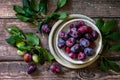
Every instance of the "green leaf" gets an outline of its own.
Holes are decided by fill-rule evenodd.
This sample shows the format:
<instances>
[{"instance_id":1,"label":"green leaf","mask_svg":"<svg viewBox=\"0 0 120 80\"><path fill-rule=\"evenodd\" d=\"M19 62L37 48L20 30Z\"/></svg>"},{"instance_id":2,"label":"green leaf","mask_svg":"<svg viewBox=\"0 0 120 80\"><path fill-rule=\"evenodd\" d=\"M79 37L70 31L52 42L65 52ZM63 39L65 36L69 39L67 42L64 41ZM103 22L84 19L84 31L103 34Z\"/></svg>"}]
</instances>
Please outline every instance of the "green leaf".
<instances>
[{"instance_id":1,"label":"green leaf","mask_svg":"<svg viewBox=\"0 0 120 80\"><path fill-rule=\"evenodd\" d=\"M30 46L22 46L18 48L19 50L23 51L27 51L31 50L32 47Z\"/></svg>"},{"instance_id":2,"label":"green leaf","mask_svg":"<svg viewBox=\"0 0 120 80\"><path fill-rule=\"evenodd\" d=\"M39 62L42 66L45 62L45 58L43 53L39 53Z\"/></svg>"},{"instance_id":3,"label":"green leaf","mask_svg":"<svg viewBox=\"0 0 120 80\"><path fill-rule=\"evenodd\" d=\"M33 17L31 16L36 15L34 11L33 12L30 6L30 1L28 0L22 0L23 4L23 7L25 12L25 16Z\"/></svg>"},{"instance_id":4,"label":"green leaf","mask_svg":"<svg viewBox=\"0 0 120 80\"><path fill-rule=\"evenodd\" d=\"M103 33L102 31L102 36L105 38L107 36L113 32L105 32Z\"/></svg>"},{"instance_id":5,"label":"green leaf","mask_svg":"<svg viewBox=\"0 0 120 80\"><path fill-rule=\"evenodd\" d=\"M105 59L102 59L100 63L100 69L105 72L106 72L110 69L108 64Z\"/></svg>"},{"instance_id":6,"label":"green leaf","mask_svg":"<svg viewBox=\"0 0 120 80\"><path fill-rule=\"evenodd\" d=\"M119 51L120 49L120 44L115 44L111 46L110 49L112 51Z\"/></svg>"},{"instance_id":7,"label":"green leaf","mask_svg":"<svg viewBox=\"0 0 120 80\"><path fill-rule=\"evenodd\" d=\"M22 35L14 35L13 37L16 43L23 42L24 42L24 37L23 39Z\"/></svg>"},{"instance_id":8,"label":"green leaf","mask_svg":"<svg viewBox=\"0 0 120 80\"><path fill-rule=\"evenodd\" d=\"M106 39L103 39L103 43L104 47L103 45L103 51L105 51L109 50L110 46L110 45Z\"/></svg>"},{"instance_id":9,"label":"green leaf","mask_svg":"<svg viewBox=\"0 0 120 80\"><path fill-rule=\"evenodd\" d=\"M107 43L106 39L103 39L103 43L102 41L103 45L104 45L108 44Z\"/></svg>"},{"instance_id":10,"label":"green leaf","mask_svg":"<svg viewBox=\"0 0 120 80\"><path fill-rule=\"evenodd\" d=\"M104 58L101 59L100 69L105 72L109 70L110 69L111 69L117 72L120 72L120 68L119 65L117 65L114 61L108 60L108 59L104 57Z\"/></svg>"},{"instance_id":11,"label":"green leaf","mask_svg":"<svg viewBox=\"0 0 120 80\"><path fill-rule=\"evenodd\" d=\"M120 38L120 33L118 32L112 32L112 33L104 37L107 39L113 41L118 41Z\"/></svg>"},{"instance_id":12,"label":"green leaf","mask_svg":"<svg viewBox=\"0 0 120 80\"><path fill-rule=\"evenodd\" d=\"M24 9L20 6L14 5L13 8L13 10L20 14L25 14L25 13Z\"/></svg>"},{"instance_id":13,"label":"green leaf","mask_svg":"<svg viewBox=\"0 0 120 80\"><path fill-rule=\"evenodd\" d=\"M37 28L37 32L40 32L41 31L41 27L43 23L44 22L38 22Z\"/></svg>"},{"instance_id":14,"label":"green leaf","mask_svg":"<svg viewBox=\"0 0 120 80\"><path fill-rule=\"evenodd\" d=\"M34 13L30 8L24 8L25 14L25 16L31 17L34 16L36 17L35 11Z\"/></svg>"},{"instance_id":15,"label":"green leaf","mask_svg":"<svg viewBox=\"0 0 120 80\"><path fill-rule=\"evenodd\" d=\"M11 45L15 46L15 41L13 37L12 36L7 39L6 40L7 43Z\"/></svg>"},{"instance_id":16,"label":"green leaf","mask_svg":"<svg viewBox=\"0 0 120 80\"><path fill-rule=\"evenodd\" d=\"M32 51L39 56L39 62L42 66L45 62L45 57L43 53L43 51L42 51L40 46L36 46L34 50Z\"/></svg>"},{"instance_id":17,"label":"green leaf","mask_svg":"<svg viewBox=\"0 0 120 80\"><path fill-rule=\"evenodd\" d=\"M54 58L46 49L39 46L35 46L35 47L38 51L38 54L42 62L43 62L47 61L52 62L52 61ZM40 55L41 55L41 56L40 57Z\"/></svg>"},{"instance_id":18,"label":"green leaf","mask_svg":"<svg viewBox=\"0 0 120 80\"><path fill-rule=\"evenodd\" d=\"M27 44L32 45L30 46L39 45L39 40L38 36L34 35L36 34L30 33L26 33L25 36L26 36Z\"/></svg>"},{"instance_id":19,"label":"green leaf","mask_svg":"<svg viewBox=\"0 0 120 80\"><path fill-rule=\"evenodd\" d=\"M49 19L54 19L58 20L60 16L60 14L56 12L52 13L49 17L51 18Z\"/></svg>"},{"instance_id":20,"label":"green leaf","mask_svg":"<svg viewBox=\"0 0 120 80\"><path fill-rule=\"evenodd\" d=\"M28 0L22 0L23 6L25 8L30 8L30 1Z\"/></svg>"},{"instance_id":21,"label":"green leaf","mask_svg":"<svg viewBox=\"0 0 120 80\"><path fill-rule=\"evenodd\" d=\"M37 12L39 11L39 5L36 0L31 0L30 5L33 10Z\"/></svg>"},{"instance_id":22,"label":"green leaf","mask_svg":"<svg viewBox=\"0 0 120 80\"><path fill-rule=\"evenodd\" d=\"M15 35L11 36L7 39L6 40L7 43L11 45L16 46L17 43L22 42L24 41L23 37L19 35Z\"/></svg>"},{"instance_id":23,"label":"green leaf","mask_svg":"<svg viewBox=\"0 0 120 80\"><path fill-rule=\"evenodd\" d=\"M57 19L56 20L59 18L59 14L55 12L51 14L45 18L45 23L49 23L51 21L49 20L55 19L53 20Z\"/></svg>"},{"instance_id":24,"label":"green leaf","mask_svg":"<svg viewBox=\"0 0 120 80\"><path fill-rule=\"evenodd\" d=\"M16 17L22 21L27 22L31 21L31 19L20 14L16 14Z\"/></svg>"},{"instance_id":25,"label":"green leaf","mask_svg":"<svg viewBox=\"0 0 120 80\"><path fill-rule=\"evenodd\" d=\"M6 28L6 29L11 35L6 41L10 44L15 46L15 44L20 42L24 41L25 38L23 33L19 28L14 25L15 26L13 26L10 28Z\"/></svg>"},{"instance_id":26,"label":"green leaf","mask_svg":"<svg viewBox=\"0 0 120 80\"><path fill-rule=\"evenodd\" d=\"M58 0L57 3L57 7L60 8L61 8L66 4L67 0Z\"/></svg>"},{"instance_id":27,"label":"green leaf","mask_svg":"<svg viewBox=\"0 0 120 80\"><path fill-rule=\"evenodd\" d=\"M65 12L63 12L59 14L59 19L63 19L67 18L67 13Z\"/></svg>"},{"instance_id":28,"label":"green leaf","mask_svg":"<svg viewBox=\"0 0 120 80\"><path fill-rule=\"evenodd\" d=\"M117 72L120 72L120 68L119 65L118 65L113 61L108 60L109 67L113 70Z\"/></svg>"},{"instance_id":29,"label":"green leaf","mask_svg":"<svg viewBox=\"0 0 120 80\"><path fill-rule=\"evenodd\" d=\"M117 25L117 21L115 20L109 20L105 22L101 29L103 32L109 32L113 30L116 26Z\"/></svg>"},{"instance_id":30,"label":"green leaf","mask_svg":"<svg viewBox=\"0 0 120 80\"><path fill-rule=\"evenodd\" d=\"M108 44L110 43L106 44L106 48L104 45L104 48L107 52L110 48L110 44Z\"/></svg>"},{"instance_id":31,"label":"green leaf","mask_svg":"<svg viewBox=\"0 0 120 80\"><path fill-rule=\"evenodd\" d=\"M46 49L42 48L40 49L42 50L46 61L52 62L52 61L54 58Z\"/></svg>"},{"instance_id":32,"label":"green leaf","mask_svg":"<svg viewBox=\"0 0 120 80\"><path fill-rule=\"evenodd\" d=\"M96 25L101 31L101 29L104 24L104 22L102 18L101 18L96 21Z\"/></svg>"},{"instance_id":33,"label":"green leaf","mask_svg":"<svg viewBox=\"0 0 120 80\"><path fill-rule=\"evenodd\" d=\"M47 17L46 22L48 22L52 19L56 20L61 19L65 19L67 17L67 13L64 12L60 13L55 12L53 13L49 16Z\"/></svg>"},{"instance_id":34,"label":"green leaf","mask_svg":"<svg viewBox=\"0 0 120 80\"><path fill-rule=\"evenodd\" d=\"M14 25L10 28L6 28L6 30L10 33L12 37L15 41L16 42L24 41L22 40L25 38L23 32L16 26Z\"/></svg>"},{"instance_id":35,"label":"green leaf","mask_svg":"<svg viewBox=\"0 0 120 80\"><path fill-rule=\"evenodd\" d=\"M10 28L6 28L7 32L8 32L12 35L22 35L24 33L16 26L14 25Z\"/></svg>"},{"instance_id":36,"label":"green leaf","mask_svg":"<svg viewBox=\"0 0 120 80\"><path fill-rule=\"evenodd\" d=\"M47 10L47 0L40 0L39 7L39 12L44 13L42 14L46 14Z\"/></svg>"}]
</instances>

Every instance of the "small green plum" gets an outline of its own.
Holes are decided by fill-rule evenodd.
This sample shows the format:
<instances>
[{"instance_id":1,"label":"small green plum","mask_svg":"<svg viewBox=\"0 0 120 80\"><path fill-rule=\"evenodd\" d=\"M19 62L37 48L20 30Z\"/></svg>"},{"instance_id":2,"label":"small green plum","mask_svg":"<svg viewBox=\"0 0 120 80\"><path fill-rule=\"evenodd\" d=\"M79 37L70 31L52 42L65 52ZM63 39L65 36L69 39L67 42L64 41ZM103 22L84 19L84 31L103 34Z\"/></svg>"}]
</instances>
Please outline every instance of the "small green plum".
<instances>
[{"instance_id":1,"label":"small green plum","mask_svg":"<svg viewBox=\"0 0 120 80\"><path fill-rule=\"evenodd\" d=\"M15 45L18 47L18 48L25 45L25 42L20 42Z\"/></svg>"},{"instance_id":2,"label":"small green plum","mask_svg":"<svg viewBox=\"0 0 120 80\"><path fill-rule=\"evenodd\" d=\"M25 51L17 50L17 54L21 56L22 56L27 52Z\"/></svg>"},{"instance_id":3,"label":"small green plum","mask_svg":"<svg viewBox=\"0 0 120 80\"><path fill-rule=\"evenodd\" d=\"M40 62L39 61L39 56L37 54L33 54L32 56L32 60L36 63Z\"/></svg>"}]
</instances>

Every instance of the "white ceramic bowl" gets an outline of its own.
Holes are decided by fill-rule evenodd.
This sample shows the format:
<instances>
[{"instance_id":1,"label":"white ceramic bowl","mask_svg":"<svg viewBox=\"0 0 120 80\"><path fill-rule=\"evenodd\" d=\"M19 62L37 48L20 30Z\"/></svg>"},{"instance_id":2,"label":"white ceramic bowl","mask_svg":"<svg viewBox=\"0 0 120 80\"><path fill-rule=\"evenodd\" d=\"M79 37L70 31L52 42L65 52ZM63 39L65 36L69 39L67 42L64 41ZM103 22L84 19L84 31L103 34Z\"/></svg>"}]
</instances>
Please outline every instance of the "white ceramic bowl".
<instances>
[{"instance_id":1,"label":"white ceramic bowl","mask_svg":"<svg viewBox=\"0 0 120 80\"><path fill-rule=\"evenodd\" d=\"M56 39L56 43L57 49L60 55L65 59L74 64L82 64L87 63L93 60L99 53L101 49L102 45L102 38L101 34L99 30L96 26L94 26L96 25L91 22L85 19L74 19L70 20L66 21L67 22L63 24L56 33L57 34ZM95 42L96 46L94 50L95 50L95 55L88 57L84 60L79 60L70 58L67 53L66 53L64 49L62 49L58 48L58 45L57 45L59 38L60 40L59 35L60 31L67 31L68 30L71 23L74 23L78 21L84 21L86 25L92 27L92 29L93 29L98 32L99 35L97 40Z\"/></svg>"},{"instance_id":2,"label":"white ceramic bowl","mask_svg":"<svg viewBox=\"0 0 120 80\"><path fill-rule=\"evenodd\" d=\"M91 64L98 58L100 53L102 50L102 38L101 34L99 30L95 25L95 21L88 17L80 14L71 14L73 15L69 15L69 17L67 19L63 20L58 20L54 25L52 28L51 32L49 36L49 40L48 44L49 42L49 47L52 54L58 62L64 66L71 68L77 69L78 68L82 68L87 66ZM70 58L64 51L65 50L62 50L57 47L57 43L59 38L58 37L59 32L62 30L66 30L69 28L65 27L65 26L72 22L76 21L78 20L82 20L87 24L89 25L99 33L99 37L96 41L97 47L96 45L95 52L96 52L95 55L89 58L84 61L75 60Z\"/></svg>"}]
</instances>

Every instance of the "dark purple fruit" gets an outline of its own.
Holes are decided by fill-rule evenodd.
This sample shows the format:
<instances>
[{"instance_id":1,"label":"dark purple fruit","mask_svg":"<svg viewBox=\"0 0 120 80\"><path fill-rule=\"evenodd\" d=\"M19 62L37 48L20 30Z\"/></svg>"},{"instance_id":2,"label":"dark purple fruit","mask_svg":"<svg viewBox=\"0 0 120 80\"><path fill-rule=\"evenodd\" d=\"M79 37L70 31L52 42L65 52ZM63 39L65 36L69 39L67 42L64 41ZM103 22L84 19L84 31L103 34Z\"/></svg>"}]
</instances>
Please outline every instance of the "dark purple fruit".
<instances>
[{"instance_id":1,"label":"dark purple fruit","mask_svg":"<svg viewBox=\"0 0 120 80\"><path fill-rule=\"evenodd\" d=\"M71 32L77 31L77 28L75 27L71 28L70 29Z\"/></svg>"},{"instance_id":2,"label":"dark purple fruit","mask_svg":"<svg viewBox=\"0 0 120 80\"><path fill-rule=\"evenodd\" d=\"M90 43L89 40L85 39L86 38L81 38L80 40L80 44L79 42L80 46L87 47L91 44Z\"/></svg>"},{"instance_id":3,"label":"dark purple fruit","mask_svg":"<svg viewBox=\"0 0 120 80\"><path fill-rule=\"evenodd\" d=\"M95 42L91 41L89 47L94 48L95 48L96 44L95 46Z\"/></svg>"},{"instance_id":4,"label":"dark purple fruit","mask_svg":"<svg viewBox=\"0 0 120 80\"><path fill-rule=\"evenodd\" d=\"M59 48L63 48L65 45L65 41L61 39L58 41L58 46Z\"/></svg>"},{"instance_id":5,"label":"dark purple fruit","mask_svg":"<svg viewBox=\"0 0 120 80\"><path fill-rule=\"evenodd\" d=\"M68 36L65 32L61 31L59 34L59 37L65 40L69 37Z\"/></svg>"},{"instance_id":6,"label":"dark purple fruit","mask_svg":"<svg viewBox=\"0 0 120 80\"><path fill-rule=\"evenodd\" d=\"M79 35L79 33L78 33L76 28L71 28L71 30L69 30L68 34L72 37L77 38Z\"/></svg>"},{"instance_id":7,"label":"dark purple fruit","mask_svg":"<svg viewBox=\"0 0 120 80\"><path fill-rule=\"evenodd\" d=\"M83 52L84 52L85 47L81 46L80 47L80 51Z\"/></svg>"},{"instance_id":8,"label":"dark purple fruit","mask_svg":"<svg viewBox=\"0 0 120 80\"><path fill-rule=\"evenodd\" d=\"M79 52L78 57L77 56L78 60L82 60L85 59L86 56L85 55L83 52Z\"/></svg>"},{"instance_id":9,"label":"dark purple fruit","mask_svg":"<svg viewBox=\"0 0 120 80\"><path fill-rule=\"evenodd\" d=\"M76 38L80 35L77 33L79 32L75 31L71 33L70 36Z\"/></svg>"},{"instance_id":10,"label":"dark purple fruit","mask_svg":"<svg viewBox=\"0 0 120 80\"><path fill-rule=\"evenodd\" d=\"M70 54L69 52L69 57L73 59L75 59L77 55L75 53L71 52Z\"/></svg>"},{"instance_id":11,"label":"dark purple fruit","mask_svg":"<svg viewBox=\"0 0 120 80\"><path fill-rule=\"evenodd\" d=\"M91 56L95 54L95 53L94 49L90 48L85 48L84 50L84 54L88 56Z\"/></svg>"},{"instance_id":12,"label":"dark purple fruit","mask_svg":"<svg viewBox=\"0 0 120 80\"><path fill-rule=\"evenodd\" d=\"M78 34L77 28L73 27L75 28L71 28L68 34L72 37L77 38L79 36L79 32Z\"/></svg>"},{"instance_id":13,"label":"dark purple fruit","mask_svg":"<svg viewBox=\"0 0 120 80\"><path fill-rule=\"evenodd\" d=\"M85 38L92 41L93 39L92 35L90 33L86 33L85 36Z\"/></svg>"},{"instance_id":14,"label":"dark purple fruit","mask_svg":"<svg viewBox=\"0 0 120 80\"><path fill-rule=\"evenodd\" d=\"M87 27L87 32L90 33L93 31L92 27L88 26Z\"/></svg>"},{"instance_id":15,"label":"dark purple fruit","mask_svg":"<svg viewBox=\"0 0 120 80\"><path fill-rule=\"evenodd\" d=\"M50 32L50 28L47 24L43 24L41 28L41 31L44 33L49 33Z\"/></svg>"},{"instance_id":16,"label":"dark purple fruit","mask_svg":"<svg viewBox=\"0 0 120 80\"><path fill-rule=\"evenodd\" d=\"M80 21L82 20L78 21L77 26L80 27L84 25L85 25L84 21Z\"/></svg>"},{"instance_id":17,"label":"dark purple fruit","mask_svg":"<svg viewBox=\"0 0 120 80\"><path fill-rule=\"evenodd\" d=\"M34 65L30 65L27 69L27 73L30 74L36 71L37 67Z\"/></svg>"},{"instance_id":18,"label":"dark purple fruit","mask_svg":"<svg viewBox=\"0 0 120 80\"><path fill-rule=\"evenodd\" d=\"M92 35L94 40L96 40L98 37L98 32L94 30L95 31L92 31L91 35Z\"/></svg>"},{"instance_id":19,"label":"dark purple fruit","mask_svg":"<svg viewBox=\"0 0 120 80\"><path fill-rule=\"evenodd\" d=\"M83 34L87 32L87 26L82 26L78 28L78 33L79 33Z\"/></svg>"},{"instance_id":20,"label":"dark purple fruit","mask_svg":"<svg viewBox=\"0 0 120 80\"><path fill-rule=\"evenodd\" d=\"M72 28L74 28L77 26L75 24L71 24L70 26L70 30Z\"/></svg>"},{"instance_id":21,"label":"dark purple fruit","mask_svg":"<svg viewBox=\"0 0 120 80\"><path fill-rule=\"evenodd\" d=\"M75 39L71 37L72 38L67 39L66 42L66 46L70 47L74 45L75 41Z\"/></svg>"},{"instance_id":22,"label":"dark purple fruit","mask_svg":"<svg viewBox=\"0 0 120 80\"><path fill-rule=\"evenodd\" d=\"M79 44L76 44L72 46L70 50L72 51L70 52L75 52L73 53L79 52L80 48L79 50L80 47Z\"/></svg>"},{"instance_id":23,"label":"dark purple fruit","mask_svg":"<svg viewBox=\"0 0 120 80\"><path fill-rule=\"evenodd\" d=\"M62 70L61 69L57 64L53 64L50 66L50 70L54 73L58 73Z\"/></svg>"}]
</instances>

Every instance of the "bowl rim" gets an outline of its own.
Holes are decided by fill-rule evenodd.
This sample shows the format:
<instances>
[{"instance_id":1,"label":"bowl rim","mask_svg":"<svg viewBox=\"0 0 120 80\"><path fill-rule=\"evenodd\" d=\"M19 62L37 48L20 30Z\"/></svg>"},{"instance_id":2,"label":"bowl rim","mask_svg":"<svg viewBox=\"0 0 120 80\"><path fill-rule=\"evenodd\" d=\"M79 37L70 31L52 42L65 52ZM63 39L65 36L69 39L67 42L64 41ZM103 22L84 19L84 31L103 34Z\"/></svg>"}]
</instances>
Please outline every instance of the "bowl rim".
<instances>
[{"instance_id":1,"label":"bowl rim","mask_svg":"<svg viewBox=\"0 0 120 80\"><path fill-rule=\"evenodd\" d=\"M84 64L78 64L80 65L76 64L73 64L69 62L63 58L58 54L57 53L54 48L53 43L53 36L55 35L53 35L55 31L55 30L59 24L60 25L63 21L64 23L64 20L58 20L53 26L51 31L49 35L49 39L48 42L51 54L53 55L57 62L58 62L64 66L69 68L76 69L85 67L91 64L98 59L99 55L97 55L95 59L88 63ZM73 17L78 18L80 18L85 19L91 21L94 25L95 23L95 21L88 17L84 15L78 14L72 14L68 16L70 17L68 18L75 18ZM102 50L102 47L99 53L100 54Z\"/></svg>"}]
</instances>

